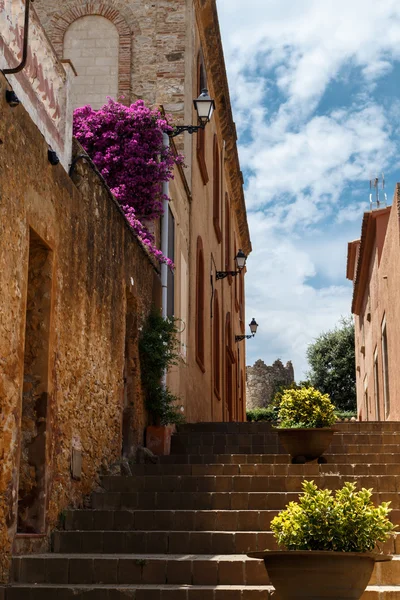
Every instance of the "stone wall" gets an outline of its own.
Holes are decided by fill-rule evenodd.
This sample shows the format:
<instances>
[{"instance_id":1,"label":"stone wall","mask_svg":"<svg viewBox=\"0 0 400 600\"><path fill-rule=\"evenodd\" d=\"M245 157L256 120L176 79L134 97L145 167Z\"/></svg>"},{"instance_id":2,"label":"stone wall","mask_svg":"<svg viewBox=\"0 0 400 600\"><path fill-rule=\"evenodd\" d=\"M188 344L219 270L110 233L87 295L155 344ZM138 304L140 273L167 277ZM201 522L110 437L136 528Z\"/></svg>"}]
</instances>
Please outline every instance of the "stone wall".
<instances>
[{"instance_id":1,"label":"stone wall","mask_svg":"<svg viewBox=\"0 0 400 600\"><path fill-rule=\"evenodd\" d=\"M176 115L178 119L183 119L185 84L185 64L187 0L159 0L151 2L139 0L56 0L36 0L35 7L59 57L63 57L65 36L72 24L81 18L90 15L102 16L114 24L118 31L119 39L119 80L118 93L131 100L142 98L152 104L163 104L166 110ZM85 79L87 73L82 73L81 77ZM98 63L99 67L104 67L103 63Z\"/></svg>"},{"instance_id":2,"label":"stone wall","mask_svg":"<svg viewBox=\"0 0 400 600\"><path fill-rule=\"evenodd\" d=\"M294 370L291 361L287 362L285 367L280 359L276 360L272 366L268 366L260 359L252 366L246 366L247 385L247 400L246 404L247 410L255 408L266 407L271 401L278 388L282 385L289 385L294 382Z\"/></svg>"},{"instance_id":3,"label":"stone wall","mask_svg":"<svg viewBox=\"0 0 400 600\"><path fill-rule=\"evenodd\" d=\"M11 109L5 102L6 80L0 76L0 155L0 466L0 577L6 579L10 547L23 550L47 548L49 534L66 505L80 505L96 483L99 470L120 458L122 446L129 451L143 441L143 432L147 423L140 386L140 370L137 352L138 330L143 323L153 299L159 300L159 276L156 267L134 236L105 184L88 161L79 160L71 180L61 165L53 166L48 162L46 142L22 105ZM82 469L77 478L71 476L73 450L82 456Z\"/></svg>"}]
</instances>

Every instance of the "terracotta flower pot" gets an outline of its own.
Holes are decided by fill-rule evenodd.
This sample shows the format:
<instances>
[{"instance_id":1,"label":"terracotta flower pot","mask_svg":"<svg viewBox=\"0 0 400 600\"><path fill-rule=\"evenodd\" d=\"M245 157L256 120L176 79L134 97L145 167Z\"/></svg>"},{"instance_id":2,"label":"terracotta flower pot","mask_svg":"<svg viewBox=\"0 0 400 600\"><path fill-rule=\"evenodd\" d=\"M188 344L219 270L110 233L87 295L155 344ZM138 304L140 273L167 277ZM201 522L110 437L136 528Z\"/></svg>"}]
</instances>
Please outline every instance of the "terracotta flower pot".
<instances>
[{"instance_id":1,"label":"terracotta flower pot","mask_svg":"<svg viewBox=\"0 0 400 600\"><path fill-rule=\"evenodd\" d=\"M279 440L294 460L304 458L302 462L314 460L320 457L330 445L335 430L331 428L304 428L294 429L285 428L283 429L277 428Z\"/></svg>"},{"instance_id":2,"label":"terracotta flower pot","mask_svg":"<svg viewBox=\"0 0 400 600\"><path fill-rule=\"evenodd\" d=\"M271 582L275 589L278 600L321 600L326 598L338 600L359 600L368 585L376 562L392 560L392 556L372 553L362 553L323 551L266 551L249 553L248 557L263 559Z\"/></svg>"},{"instance_id":3,"label":"terracotta flower pot","mask_svg":"<svg viewBox=\"0 0 400 600\"><path fill-rule=\"evenodd\" d=\"M146 429L146 446L154 455L159 456L164 456L170 454L171 442L171 436L173 432L173 426L166 425L168 426L148 426Z\"/></svg>"}]
</instances>

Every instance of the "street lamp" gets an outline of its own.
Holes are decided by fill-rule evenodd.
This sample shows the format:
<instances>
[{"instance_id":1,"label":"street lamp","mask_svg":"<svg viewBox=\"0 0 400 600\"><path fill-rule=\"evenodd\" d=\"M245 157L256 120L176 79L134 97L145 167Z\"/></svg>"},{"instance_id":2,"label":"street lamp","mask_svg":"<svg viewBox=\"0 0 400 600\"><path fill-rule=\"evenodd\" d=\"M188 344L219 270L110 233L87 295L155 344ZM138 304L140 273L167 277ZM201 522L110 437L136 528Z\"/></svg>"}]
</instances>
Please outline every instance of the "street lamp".
<instances>
[{"instance_id":1,"label":"street lamp","mask_svg":"<svg viewBox=\"0 0 400 600\"><path fill-rule=\"evenodd\" d=\"M258 323L256 322L254 316L252 320L249 325L249 326L251 333L251 335L236 335L235 337L235 341L238 342L242 341L245 339L250 339L255 336L256 333L258 328Z\"/></svg>"},{"instance_id":2,"label":"street lamp","mask_svg":"<svg viewBox=\"0 0 400 600\"><path fill-rule=\"evenodd\" d=\"M169 133L169 137L174 137L184 132L188 132L190 134L196 133L200 129L204 129L207 123L211 120L215 107L215 102L210 97L207 89L203 89L198 98L193 101L194 106L197 113L198 121L198 125L189 125L175 126L172 132Z\"/></svg>"},{"instance_id":3,"label":"street lamp","mask_svg":"<svg viewBox=\"0 0 400 600\"><path fill-rule=\"evenodd\" d=\"M236 271L216 271L216 280L222 279L230 275L232 276L236 276L242 271L246 264L247 258L243 251L240 248L235 258Z\"/></svg>"}]
</instances>

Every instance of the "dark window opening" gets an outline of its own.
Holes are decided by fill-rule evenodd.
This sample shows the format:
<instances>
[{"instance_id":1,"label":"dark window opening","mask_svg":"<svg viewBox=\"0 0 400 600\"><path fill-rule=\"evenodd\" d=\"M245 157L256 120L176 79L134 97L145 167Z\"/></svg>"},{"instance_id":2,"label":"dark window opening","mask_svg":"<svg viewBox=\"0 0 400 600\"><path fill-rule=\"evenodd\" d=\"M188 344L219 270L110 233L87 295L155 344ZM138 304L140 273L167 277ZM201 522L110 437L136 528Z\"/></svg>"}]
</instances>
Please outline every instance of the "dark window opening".
<instances>
[{"instance_id":1,"label":"dark window opening","mask_svg":"<svg viewBox=\"0 0 400 600\"><path fill-rule=\"evenodd\" d=\"M175 278L173 269L168 269L167 282L167 316L173 318L175 313ZM170 208L168 210L168 218L169 222L168 227L168 252L167 256L175 263L175 221L174 217Z\"/></svg>"},{"instance_id":2,"label":"dark window opening","mask_svg":"<svg viewBox=\"0 0 400 600\"><path fill-rule=\"evenodd\" d=\"M204 347L204 297L205 293L204 286L204 254L202 240L200 236L197 238L196 285L196 359L202 371L205 372Z\"/></svg>"}]
</instances>

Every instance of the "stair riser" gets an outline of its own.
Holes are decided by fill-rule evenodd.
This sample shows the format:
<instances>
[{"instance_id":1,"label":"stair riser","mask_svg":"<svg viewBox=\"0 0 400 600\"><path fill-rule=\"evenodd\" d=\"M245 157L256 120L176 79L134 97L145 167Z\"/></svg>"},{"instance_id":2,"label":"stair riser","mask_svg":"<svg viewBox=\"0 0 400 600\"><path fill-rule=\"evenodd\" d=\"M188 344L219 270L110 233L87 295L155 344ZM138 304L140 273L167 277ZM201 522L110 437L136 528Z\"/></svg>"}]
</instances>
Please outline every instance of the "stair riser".
<instances>
[{"instance_id":1,"label":"stair riser","mask_svg":"<svg viewBox=\"0 0 400 600\"><path fill-rule=\"evenodd\" d=\"M219 453L211 454L177 454L160 457L160 465L210 465L221 464L225 465L236 464L261 464L276 465L274 464L286 465L290 464L290 457L286 454L268 454L262 452L258 453L240 454L223 454ZM379 464L400 464L400 453L396 452L370 453L372 452L362 453L358 452L353 454L341 451L335 454L330 451L324 454L324 458L328 460L328 464L356 464L363 465L372 463ZM150 467L153 465L144 465Z\"/></svg>"},{"instance_id":2,"label":"stair riser","mask_svg":"<svg viewBox=\"0 0 400 600\"><path fill-rule=\"evenodd\" d=\"M136 557L80 558L58 559L56 557L50 560L14 559L13 576L15 581L20 583L81 584L99 583L110 584L171 584L194 585L224 585L263 586L271 584L263 562L249 559L238 560L220 559L199 559L149 558L141 559ZM369 585L397 585L400 579L400 561L377 564Z\"/></svg>"},{"instance_id":3,"label":"stair riser","mask_svg":"<svg viewBox=\"0 0 400 600\"><path fill-rule=\"evenodd\" d=\"M180 511L153 511L149 510L137 511L131 510L103 511L77 510L67 512L65 527L66 531L133 531L152 530L161 531L165 530L178 531L266 531L270 530L270 522L279 512L278 510L242 511L229 510L225 511L196 511L192 510ZM400 525L400 510L393 510L390 514L391 522Z\"/></svg>"},{"instance_id":4,"label":"stair riser","mask_svg":"<svg viewBox=\"0 0 400 600\"><path fill-rule=\"evenodd\" d=\"M281 510L291 501L298 501L300 493L292 492L288 493L244 492L233 492L229 493L217 492L177 492L173 494L166 492L116 493L93 494L92 499L92 505L94 509L99 510L121 509L166 510ZM394 492L387 492L383 493L373 493L372 502L379 503L390 500L392 509L400 509L400 495Z\"/></svg>"},{"instance_id":5,"label":"stair riser","mask_svg":"<svg viewBox=\"0 0 400 600\"><path fill-rule=\"evenodd\" d=\"M196 476L227 475L284 476L288 475L310 477L331 473L338 473L343 476L348 475L400 475L400 455L399 463L387 464L374 463L370 464L318 464L314 463L302 464L220 464L202 465L166 464L132 465L131 470L134 477L141 476ZM102 478L102 486L109 490L108 478Z\"/></svg>"},{"instance_id":6,"label":"stair riser","mask_svg":"<svg viewBox=\"0 0 400 600\"><path fill-rule=\"evenodd\" d=\"M171 584L194 585L236 585L259 586L271 585L263 561L245 560L196 560L136 558L71 558L64 560L55 558L51 560L14 559L13 576L15 581L20 583L81 584L99 583L110 584ZM376 566L369 585L396 585L400 577L400 560Z\"/></svg>"},{"instance_id":7,"label":"stair riser","mask_svg":"<svg viewBox=\"0 0 400 600\"><path fill-rule=\"evenodd\" d=\"M111 531L109 532L55 532L53 541L55 553L92 554L122 554L126 553L187 554L239 554L249 552L253 550L279 549L271 531L253 531L238 532L226 531L218 532L206 531L202 532L184 531L139 531L119 532Z\"/></svg>"},{"instance_id":8,"label":"stair riser","mask_svg":"<svg viewBox=\"0 0 400 600\"><path fill-rule=\"evenodd\" d=\"M178 435L192 433L217 433L236 434L268 432L272 430L273 426L269 422L263 421L257 422L229 423L190 423L179 426L179 430ZM333 427L336 431L345 433L394 432L400 433L400 424L398 421L388 422L343 422L335 423Z\"/></svg>"},{"instance_id":9,"label":"stair riser","mask_svg":"<svg viewBox=\"0 0 400 600\"><path fill-rule=\"evenodd\" d=\"M25 587L16 587L6 590L6 600L126 600L276 600L276 595L272 591L260 588L246 589L235 589L231 588L217 589L209 587L192 589L178 588L172 589L159 586L145 587L141 589L136 587L115 589L99 588L93 589L89 586L83 590L79 587L69 588L59 587L49 588L37 586L31 590ZM365 591L360 600L400 600L400 591L380 591L377 588Z\"/></svg>"},{"instance_id":10,"label":"stair riser","mask_svg":"<svg viewBox=\"0 0 400 600\"><path fill-rule=\"evenodd\" d=\"M214 589L214 587L190 589L177 587L171 588L154 585L140 589L135 587L114 589L101 588L91 589L89 585L83 589L79 587L66 588L62 587L49 588L37 586L31 590L24 587L15 587L7 590L5 600L272 600L271 592L262 588L246 589L235 589L226 587L222 589ZM366 598L364 600L378 600L378 596ZM393 597L389 600L397 600L397 598Z\"/></svg>"},{"instance_id":11,"label":"stair riser","mask_svg":"<svg viewBox=\"0 0 400 600\"><path fill-rule=\"evenodd\" d=\"M197 531L270 531L270 522L280 511L236 511L232 510L226 511L140 511L97 511L83 510L81 511L71 511L67 513L65 530L70 531L91 531L102 530L123 531L146 530ZM395 515L399 515L400 521L400 511L394 511Z\"/></svg>"},{"instance_id":12,"label":"stair riser","mask_svg":"<svg viewBox=\"0 0 400 600\"><path fill-rule=\"evenodd\" d=\"M14 580L21 583L80 584L100 583L109 584L175 584L198 585L269 585L268 576L262 561L246 560L233 561L225 560L193 560L120 558L73 558L62 560L43 561L44 564L28 559L15 559L13 567Z\"/></svg>"},{"instance_id":13,"label":"stair riser","mask_svg":"<svg viewBox=\"0 0 400 600\"><path fill-rule=\"evenodd\" d=\"M238 476L204 476L200 477L188 476L181 477L177 476L154 477L148 476L124 477L112 477L104 478L102 484L108 492L235 492L279 492L302 491L302 487L305 477L301 475L297 476L266 476L240 475ZM312 476L316 485L323 488L334 490L340 489L347 482L354 482L359 488L364 487L373 489L377 492L393 492L400 491L400 476L391 475L375 476L361 476L347 475L343 476L325 474Z\"/></svg>"},{"instance_id":14,"label":"stair riser","mask_svg":"<svg viewBox=\"0 0 400 600\"><path fill-rule=\"evenodd\" d=\"M221 434L203 433L177 434L172 437L171 447L173 452L178 448L188 448L192 446L198 447L207 446L279 446L279 438L277 433L271 432L272 433L244 434ZM340 432L333 435L332 445L335 446L354 444L361 444L380 445L384 444L395 445L400 445L400 433L385 433L381 432L377 433L348 433Z\"/></svg>"},{"instance_id":15,"label":"stair riser","mask_svg":"<svg viewBox=\"0 0 400 600\"><path fill-rule=\"evenodd\" d=\"M195 455L232 454L287 454L287 451L281 445L265 445L224 445L200 446L190 445L179 448L175 447L171 451L173 455L185 454L186 455ZM331 444L324 455L339 454L369 454L378 455L382 453L398 453L400 448L399 444Z\"/></svg>"}]
</instances>

